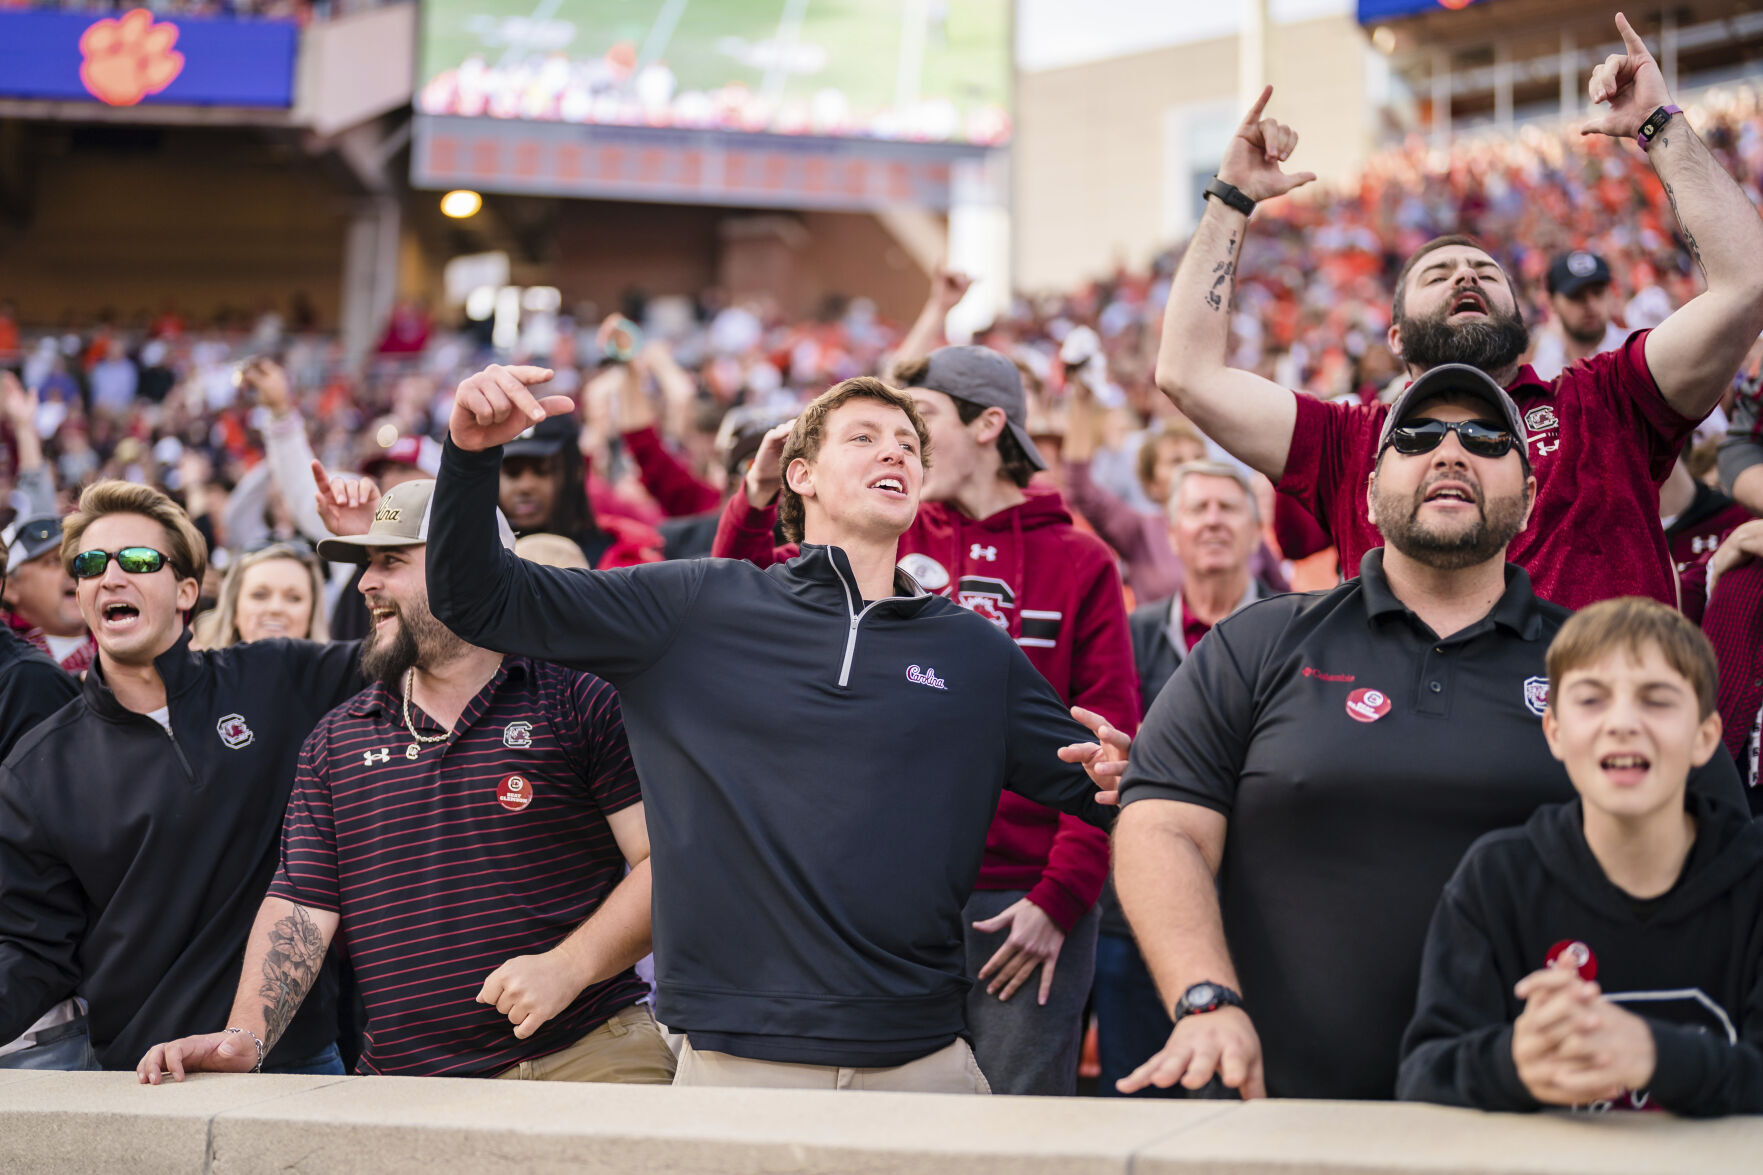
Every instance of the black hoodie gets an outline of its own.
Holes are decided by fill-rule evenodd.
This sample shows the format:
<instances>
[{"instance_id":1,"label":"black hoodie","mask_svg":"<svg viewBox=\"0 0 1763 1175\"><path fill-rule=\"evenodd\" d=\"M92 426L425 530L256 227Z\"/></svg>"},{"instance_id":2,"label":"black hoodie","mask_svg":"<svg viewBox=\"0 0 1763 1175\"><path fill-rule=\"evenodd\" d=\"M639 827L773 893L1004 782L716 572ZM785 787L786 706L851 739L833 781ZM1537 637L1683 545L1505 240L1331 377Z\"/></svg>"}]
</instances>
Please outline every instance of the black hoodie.
<instances>
[{"instance_id":1,"label":"black hoodie","mask_svg":"<svg viewBox=\"0 0 1763 1175\"><path fill-rule=\"evenodd\" d=\"M1524 1007L1512 992L1519 979L1543 966L1556 946L1578 942L1589 948L1604 995L1647 1020L1656 1042L1657 1062L1651 1086L1626 1098L1637 1108L1656 1107L1689 1116L1763 1112L1763 829L1737 812L1691 793L1685 804L1698 823L1695 843L1676 886L1657 899L1637 900L1608 881L1584 838L1579 800L1542 808L1521 828L1488 834L1471 847L1440 900L1426 941L1417 1011L1404 1036L1397 1096L1504 1112L1542 1108L1517 1075L1511 1049L1513 1023Z\"/></svg>"},{"instance_id":2,"label":"black hoodie","mask_svg":"<svg viewBox=\"0 0 1763 1175\"><path fill-rule=\"evenodd\" d=\"M1091 738L1009 636L985 619L900 577L895 597L865 603L843 550L809 544L798 558L762 571L744 561L709 559L656 563L608 571L560 570L522 560L497 544L494 513L499 452L468 453L447 442L436 488L427 551L427 582L433 615L471 644L590 670L616 686L642 788L653 863L653 928L661 1020L702 1046L759 1059L857 1067L901 1063L945 1045L963 1030L967 991L962 919L1003 787L1102 825L1111 819L1082 769L1058 761L1058 747Z\"/></svg>"}]
</instances>

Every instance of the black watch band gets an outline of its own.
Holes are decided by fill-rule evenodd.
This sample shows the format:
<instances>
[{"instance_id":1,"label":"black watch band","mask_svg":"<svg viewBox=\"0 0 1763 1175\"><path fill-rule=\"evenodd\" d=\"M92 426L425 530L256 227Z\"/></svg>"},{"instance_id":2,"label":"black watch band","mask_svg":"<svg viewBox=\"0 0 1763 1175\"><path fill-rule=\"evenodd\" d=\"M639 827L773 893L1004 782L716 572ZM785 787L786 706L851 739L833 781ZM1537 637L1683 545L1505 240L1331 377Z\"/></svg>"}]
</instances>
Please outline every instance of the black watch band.
<instances>
[{"instance_id":1,"label":"black watch band","mask_svg":"<svg viewBox=\"0 0 1763 1175\"><path fill-rule=\"evenodd\" d=\"M1218 199L1227 206L1247 216L1252 214L1256 203L1238 188L1214 176L1203 190L1203 197Z\"/></svg>"},{"instance_id":2,"label":"black watch band","mask_svg":"<svg viewBox=\"0 0 1763 1175\"><path fill-rule=\"evenodd\" d=\"M1214 1011L1224 1007L1243 1007L1243 1001L1240 995L1232 989L1224 985L1207 981L1194 984L1187 989L1176 1003L1171 1017L1174 1022L1178 1023L1187 1016Z\"/></svg>"}]
</instances>

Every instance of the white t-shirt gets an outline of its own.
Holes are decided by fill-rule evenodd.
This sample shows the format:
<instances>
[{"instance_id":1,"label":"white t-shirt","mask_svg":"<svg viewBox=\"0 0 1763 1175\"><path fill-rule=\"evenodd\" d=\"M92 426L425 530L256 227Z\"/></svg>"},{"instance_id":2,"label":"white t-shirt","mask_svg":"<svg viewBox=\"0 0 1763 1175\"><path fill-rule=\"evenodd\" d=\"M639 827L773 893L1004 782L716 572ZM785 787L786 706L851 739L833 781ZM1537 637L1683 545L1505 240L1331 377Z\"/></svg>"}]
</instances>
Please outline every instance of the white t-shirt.
<instances>
[{"instance_id":1,"label":"white t-shirt","mask_svg":"<svg viewBox=\"0 0 1763 1175\"><path fill-rule=\"evenodd\" d=\"M146 716L160 724L165 731L170 735L169 716L169 706L164 706L152 711L147 712Z\"/></svg>"},{"instance_id":2,"label":"white t-shirt","mask_svg":"<svg viewBox=\"0 0 1763 1175\"><path fill-rule=\"evenodd\" d=\"M59 663L85 645L89 638L84 634L73 636L44 635L51 657Z\"/></svg>"}]
</instances>

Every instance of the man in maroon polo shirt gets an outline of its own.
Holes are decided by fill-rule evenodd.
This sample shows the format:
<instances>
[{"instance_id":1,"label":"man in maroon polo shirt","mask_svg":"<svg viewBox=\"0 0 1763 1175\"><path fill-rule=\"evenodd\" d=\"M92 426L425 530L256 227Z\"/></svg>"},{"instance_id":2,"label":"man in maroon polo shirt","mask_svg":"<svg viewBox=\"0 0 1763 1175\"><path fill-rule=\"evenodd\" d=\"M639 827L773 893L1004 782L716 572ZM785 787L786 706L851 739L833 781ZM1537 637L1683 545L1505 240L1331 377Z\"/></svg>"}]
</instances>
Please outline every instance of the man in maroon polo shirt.
<instances>
[{"instance_id":1,"label":"man in maroon polo shirt","mask_svg":"<svg viewBox=\"0 0 1763 1175\"><path fill-rule=\"evenodd\" d=\"M143 1082L197 1070L251 1070L299 1005L333 936L342 933L369 1017L360 1070L372 1074L467 1076L669 1084L675 1061L645 1004L647 988L631 968L649 949L649 847L639 790L614 690L592 674L468 646L429 613L425 577L432 479L402 483L381 499L367 532L322 543L321 555L368 564L360 585L374 620L361 667L377 683L326 716L303 746L283 831L281 864L253 928L228 1028L153 1047L137 1067Z\"/></svg>"},{"instance_id":2,"label":"man in maroon polo shirt","mask_svg":"<svg viewBox=\"0 0 1763 1175\"><path fill-rule=\"evenodd\" d=\"M1677 604L1674 571L1659 520L1658 491L1686 437L1721 397L1763 324L1763 220L1671 101L1662 74L1636 33L1617 16L1627 53L1610 58L1591 75L1590 100L1606 107L1582 131L1635 139L1663 184L1680 221L1682 240L1706 275L1707 289L1651 331L1634 333L1622 347L1576 365L1549 383L1518 362L1529 340L1510 277L1482 246L1467 237L1438 237L1410 256L1397 281L1387 344L1413 377L1445 363L1477 366L1508 390L1523 412L1539 493L1528 528L1513 541L1507 558L1528 570L1540 597L1575 608L1605 597L1634 593ZM1281 170L1298 141L1292 129L1263 116L1268 88L1238 128L1206 193L1211 199L1173 281L1157 369L1158 386L1209 436L1292 495L1330 531L1346 568L1381 541L1366 515L1366 490L1387 406L1317 401L1225 364L1232 280L1254 204L1310 182L1312 175Z\"/></svg>"}]
</instances>

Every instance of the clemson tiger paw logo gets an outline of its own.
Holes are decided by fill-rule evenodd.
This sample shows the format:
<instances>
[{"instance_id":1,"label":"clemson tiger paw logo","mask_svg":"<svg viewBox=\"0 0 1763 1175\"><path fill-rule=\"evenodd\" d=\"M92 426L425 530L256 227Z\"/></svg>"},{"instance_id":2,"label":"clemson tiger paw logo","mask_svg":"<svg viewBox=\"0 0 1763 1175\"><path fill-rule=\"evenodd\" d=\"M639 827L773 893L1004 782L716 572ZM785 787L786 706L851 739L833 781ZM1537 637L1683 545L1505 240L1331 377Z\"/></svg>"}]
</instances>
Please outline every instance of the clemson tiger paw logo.
<instances>
[{"instance_id":1,"label":"clemson tiger paw logo","mask_svg":"<svg viewBox=\"0 0 1763 1175\"><path fill-rule=\"evenodd\" d=\"M155 21L151 11L136 8L118 19L102 19L85 30L79 43L83 60L79 74L87 90L101 101L114 106L130 106L164 90L183 71L185 57L173 49L180 33L176 24Z\"/></svg>"}]
</instances>

